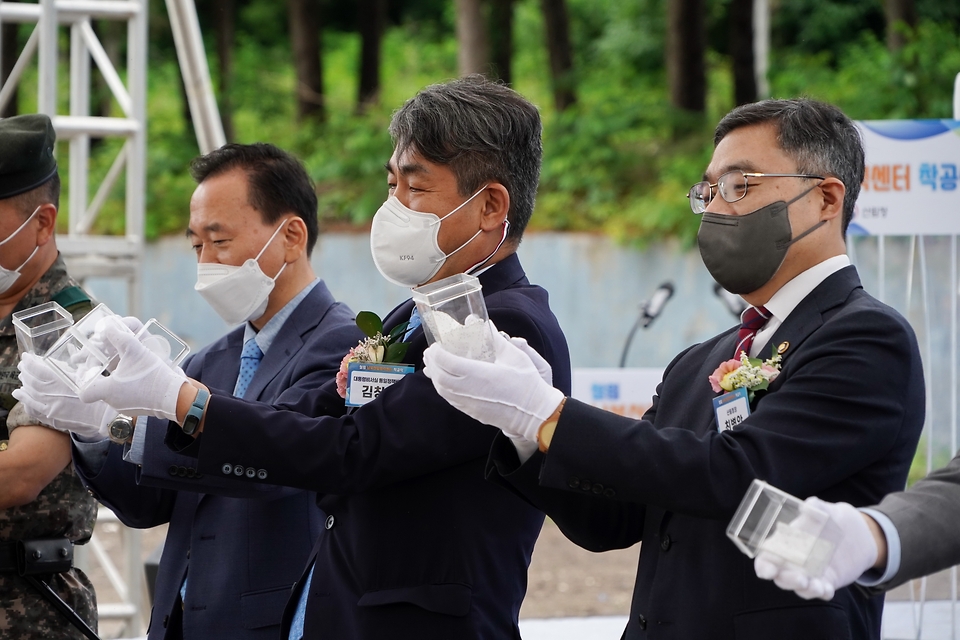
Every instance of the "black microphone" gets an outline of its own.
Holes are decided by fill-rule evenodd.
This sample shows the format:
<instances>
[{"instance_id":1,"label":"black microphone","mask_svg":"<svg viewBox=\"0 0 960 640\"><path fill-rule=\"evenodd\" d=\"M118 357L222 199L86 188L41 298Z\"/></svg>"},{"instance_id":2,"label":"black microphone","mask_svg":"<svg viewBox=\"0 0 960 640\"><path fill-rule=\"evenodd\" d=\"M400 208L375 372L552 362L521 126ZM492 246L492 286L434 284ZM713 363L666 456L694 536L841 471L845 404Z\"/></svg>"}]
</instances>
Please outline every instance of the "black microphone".
<instances>
[{"instance_id":1,"label":"black microphone","mask_svg":"<svg viewBox=\"0 0 960 640\"><path fill-rule=\"evenodd\" d=\"M643 320L642 325L645 328L649 327L655 319L659 316L667 302L672 296L674 292L674 284L668 281L663 283L658 287L650 298L642 306L642 316Z\"/></svg>"},{"instance_id":2,"label":"black microphone","mask_svg":"<svg viewBox=\"0 0 960 640\"><path fill-rule=\"evenodd\" d=\"M641 312L635 323L631 329L626 339L620 360L619 367L624 368L629 349L637 329L641 327L648 328L657 317L659 316L667 302L672 296L674 292L674 284L668 281L661 284L654 292L648 300L640 304Z\"/></svg>"},{"instance_id":3,"label":"black microphone","mask_svg":"<svg viewBox=\"0 0 960 640\"><path fill-rule=\"evenodd\" d=\"M744 310L750 305L739 296L724 289L719 283L715 283L713 287L714 294L735 317L739 319Z\"/></svg>"}]
</instances>

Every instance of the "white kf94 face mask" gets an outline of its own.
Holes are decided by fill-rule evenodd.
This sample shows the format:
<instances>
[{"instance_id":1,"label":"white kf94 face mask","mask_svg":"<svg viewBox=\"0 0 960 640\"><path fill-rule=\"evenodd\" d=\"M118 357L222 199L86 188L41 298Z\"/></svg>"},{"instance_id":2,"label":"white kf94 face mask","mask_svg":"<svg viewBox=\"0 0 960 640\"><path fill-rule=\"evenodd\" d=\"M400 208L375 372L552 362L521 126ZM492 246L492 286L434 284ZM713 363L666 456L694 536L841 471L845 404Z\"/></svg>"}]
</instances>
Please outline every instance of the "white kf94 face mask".
<instances>
[{"instance_id":1,"label":"white kf94 face mask","mask_svg":"<svg viewBox=\"0 0 960 640\"><path fill-rule=\"evenodd\" d=\"M439 246L438 239L441 222L461 209L488 187L484 186L460 205L441 218L435 214L415 211L405 206L394 196L390 196L373 217L370 235L371 249L374 262L378 270L385 279L397 285L409 288L415 287L429 281L440 269L448 258L462 249L480 235L482 228L458 248L445 255ZM499 249L505 239L509 223L505 219L503 235L496 249L486 258L472 268L468 272L487 262Z\"/></svg>"},{"instance_id":2,"label":"white kf94 face mask","mask_svg":"<svg viewBox=\"0 0 960 640\"><path fill-rule=\"evenodd\" d=\"M236 266L213 263L198 263L195 289L223 320L232 325L238 324L259 318L265 312L270 294L274 288L276 280L286 267L286 262L274 278L268 277L259 266L258 260L277 235L289 218L281 223L255 258L248 259L240 266Z\"/></svg>"},{"instance_id":3,"label":"white kf94 face mask","mask_svg":"<svg viewBox=\"0 0 960 640\"><path fill-rule=\"evenodd\" d=\"M0 295L7 292L19 278L23 267L35 256L39 249L38 245L21 265L15 269L6 269L0 265ZM21 230L25 228L38 212L40 207L38 206L30 216L12 233L5 239L0 242L0 246L5 244L18 234Z\"/></svg>"}]
</instances>

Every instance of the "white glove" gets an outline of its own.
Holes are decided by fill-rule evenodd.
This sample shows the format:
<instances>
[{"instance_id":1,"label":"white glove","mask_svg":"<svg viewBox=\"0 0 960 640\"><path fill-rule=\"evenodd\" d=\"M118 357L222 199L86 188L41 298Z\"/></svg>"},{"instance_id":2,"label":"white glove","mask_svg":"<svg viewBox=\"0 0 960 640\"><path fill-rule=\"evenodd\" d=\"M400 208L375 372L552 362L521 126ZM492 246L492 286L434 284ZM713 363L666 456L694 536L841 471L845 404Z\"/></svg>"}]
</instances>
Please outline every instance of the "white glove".
<instances>
[{"instance_id":1,"label":"white glove","mask_svg":"<svg viewBox=\"0 0 960 640\"><path fill-rule=\"evenodd\" d=\"M804 503L826 513L842 532L842 537L829 564L821 577L811 577L797 567L784 562L779 556L763 551L758 554L754 562L755 572L760 579L772 580L782 589L792 591L804 599L819 598L825 600L832 599L836 590L852 584L874 565L878 556L878 549L872 534L861 513L850 504L825 502L815 497L810 497Z\"/></svg>"},{"instance_id":2,"label":"white glove","mask_svg":"<svg viewBox=\"0 0 960 640\"><path fill-rule=\"evenodd\" d=\"M114 347L119 355L119 363L110 375L97 377L80 391L80 399L86 402L103 400L120 412L131 415L142 415L153 416L175 421L177 402L181 386L188 380L181 369L171 367L160 357L145 346L126 328L111 322L98 327L98 336Z\"/></svg>"},{"instance_id":3,"label":"white glove","mask_svg":"<svg viewBox=\"0 0 960 640\"><path fill-rule=\"evenodd\" d=\"M519 337L511 337L501 330L500 334L509 339L512 344L516 346L529 357L537 369L540 376L548 385L553 386L552 369L550 365L536 350L529 346L525 338ZM495 330L495 325L490 321L491 325Z\"/></svg>"},{"instance_id":4,"label":"white glove","mask_svg":"<svg viewBox=\"0 0 960 640\"><path fill-rule=\"evenodd\" d=\"M106 438L109 423L120 413L101 401L87 404L80 400L70 387L59 378L48 364L40 357L27 353L22 356L18 365L22 387L13 391L13 396L22 403L28 415L56 429L72 432L86 439Z\"/></svg>"},{"instance_id":5,"label":"white glove","mask_svg":"<svg viewBox=\"0 0 960 640\"><path fill-rule=\"evenodd\" d=\"M425 374L432 380L437 392L454 407L481 422L498 427L506 434L520 437L531 442L536 442L538 429L544 421L551 416L564 398L564 394L547 383L525 349L519 347L495 330L493 336L496 357L493 363L472 360L451 354L436 342L424 352Z\"/></svg>"}]
</instances>

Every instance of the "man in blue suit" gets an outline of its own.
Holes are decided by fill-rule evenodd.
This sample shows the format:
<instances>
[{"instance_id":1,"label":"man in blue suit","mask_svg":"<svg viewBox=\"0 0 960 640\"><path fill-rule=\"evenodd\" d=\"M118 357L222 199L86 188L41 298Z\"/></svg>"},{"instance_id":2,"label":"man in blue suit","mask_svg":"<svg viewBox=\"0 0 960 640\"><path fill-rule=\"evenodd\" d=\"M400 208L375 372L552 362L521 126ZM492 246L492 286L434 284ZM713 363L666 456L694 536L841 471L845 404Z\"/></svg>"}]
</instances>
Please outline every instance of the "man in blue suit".
<instances>
[{"instance_id":1,"label":"man in blue suit","mask_svg":"<svg viewBox=\"0 0 960 640\"><path fill-rule=\"evenodd\" d=\"M845 251L844 237L864 173L864 153L857 128L839 109L814 100L765 101L736 108L717 125L713 159L689 194L692 211L702 215L698 241L705 266L723 287L748 301L742 324L681 352L667 367L651 408L640 421L614 415L564 396L541 380L540 367L501 337L495 364L467 361L434 346L424 355L426 371L443 397L474 418L500 427L511 439L496 439L487 473L549 514L571 541L596 552L643 543L626 639L659 638L731 640L879 638L882 598L843 588L831 603L805 601L755 576L752 562L725 537L725 529L752 479L759 478L795 494L870 506L905 482L924 420L924 383L917 341L905 318L865 293ZM771 362L748 377L732 370L745 356ZM518 440L537 451L514 446Z\"/></svg>"},{"instance_id":2,"label":"man in blue suit","mask_svg":"<svg viewBox=\"0 0 960 640\"><path fill-rule=\"evenodd\" d=\"M187 374L224 393L262 402L296 402L304 393L334 378L343 354L362 337L349 307L335 301L324 282L316 277L308 259L318 237L316 193L301 163L271 144L226 145L192 162L192 173L199 184L191 200L190 224L186 234L198 256L198 291L227 322L243 324L190 358L184 366ZM258 483L274 480L260 468L244 469L244 483L232 475L198 473L195 459L176 454L163 445L166 422L152 417L146 428L136 429L132 448L140 466L124 460L124 446L114 443L83 444L75 437L76 466L86 486L129 527L146 528L170 522L158 573L149 639L276 639L285 603L323 525L324 514L317 508L315 493ZM261 361L253 367L250 352Z\"/></svg>"},{"instance_id":3,"label":"man in blue suit","mask_svg":"<svg viewBox=\"0 0 960 640\"><path fill-rule=\"evenodd\" d=\"M116 373L83 400L102 399L118 409L138 405L158 414L175 414L179 423L204 432L197 440L171 429L198 458L197 468L203 474L224 474L236 469L263 469L272 482L317 491L327 520L288 607L281 638L461 640L519 638L518 613L526 588L526 570L544 516L515 496L484 480L484 464L496 430L459 413L437 395L421 368L426 339L409 300L387 314L386 330L411 320L405 361L417 368L367 404L348 413L333 381L294 399L281 398L270 406L215 392L209 398L203 384L154 367L156 358L136 341L127 341L111 329L103 334L123 352ZM565 394L570 390L569 357L565 339L549 306L546 291L529 283L515 253L533 209L542 154L540 117L535 107L512 90L477 76L424 88L395 114L390 127L396 146L387 168L390 197L372 221L371 245L376 265L386 279L409 288L464 272L478 273L489 314L498 327L525 339L519 348L540 352L553 369L553 382ZM144 378L136 373L146 366L157 373Z\"/></svg>"}]
</instances>

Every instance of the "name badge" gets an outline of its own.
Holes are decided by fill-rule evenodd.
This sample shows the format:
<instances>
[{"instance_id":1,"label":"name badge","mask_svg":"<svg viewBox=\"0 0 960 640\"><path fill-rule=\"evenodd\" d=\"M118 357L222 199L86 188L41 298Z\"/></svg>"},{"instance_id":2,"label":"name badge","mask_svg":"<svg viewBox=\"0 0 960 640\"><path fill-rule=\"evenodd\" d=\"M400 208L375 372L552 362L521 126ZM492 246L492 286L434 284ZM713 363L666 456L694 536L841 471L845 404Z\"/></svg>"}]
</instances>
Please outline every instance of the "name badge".
<instances>
[{"instance_id":1,"label":"name badge","mask_svg":"<svg viewBox=\"0 0 960 640\"><path fill-rule=\"evenodd\" d=\"M718 433L732 429L744 421L750 414L747 389L742 387L717 397L712 400L716 416Z\"/></svg>"},{"instance_id":2,"label":"name badge","mask_svg":"<svg viewBox=\"0 0 960 640\"><path fill-rule=\"evenodd\" d=\"M345 404L349 406L362 406L377 398L383 390L394 384L407 375L415 371L415 366L379 363L355 362L348 365L348 379L347 392Z\"/></svg>"}]
</instances>

